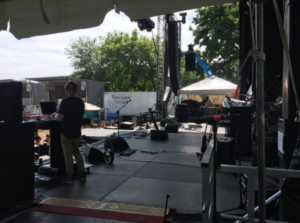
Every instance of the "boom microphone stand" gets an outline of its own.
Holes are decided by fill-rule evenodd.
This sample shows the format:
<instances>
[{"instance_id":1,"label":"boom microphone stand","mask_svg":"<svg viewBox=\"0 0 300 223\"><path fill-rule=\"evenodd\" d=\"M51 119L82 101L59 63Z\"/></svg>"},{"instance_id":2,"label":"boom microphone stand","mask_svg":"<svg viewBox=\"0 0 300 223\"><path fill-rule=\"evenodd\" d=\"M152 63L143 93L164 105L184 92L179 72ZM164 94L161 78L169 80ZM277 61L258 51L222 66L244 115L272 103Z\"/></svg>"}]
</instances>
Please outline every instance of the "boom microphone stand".
<instances>
[{"instance_id":1,"label":"boom microphone stand","mask_svg":"<svg viewBox=\"0 0 300 223\"><path fill-rule=\"evenodd\" d=\"M120 109L115 112L114 115L117 114L118 116L118 150L117 150L118 152L120 148L119 141L119 134L120 124L120 120L119 115L121 110L130 102L131 102L131 100L127 100L129 101L124 102Z\"/></svg>"}]
</instances>

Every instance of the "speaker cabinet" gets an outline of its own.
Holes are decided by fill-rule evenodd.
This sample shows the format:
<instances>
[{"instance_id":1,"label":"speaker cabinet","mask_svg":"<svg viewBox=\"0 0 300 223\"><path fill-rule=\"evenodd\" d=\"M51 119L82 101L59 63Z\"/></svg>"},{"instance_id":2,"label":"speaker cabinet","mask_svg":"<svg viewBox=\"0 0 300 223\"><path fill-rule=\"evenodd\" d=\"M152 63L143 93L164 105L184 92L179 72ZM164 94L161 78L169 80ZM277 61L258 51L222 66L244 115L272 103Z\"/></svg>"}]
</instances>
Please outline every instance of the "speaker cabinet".
<instances>
[{"instance_id":1,"label":"speaker cabinet","mask_svg":"<svg viewBox=\"0 0 300 223\"><path fill-rule=\"evenodd\" d=\"M176 118L178 122L188 122L189 120L189 108L187 104L178 104L176 107Z\"/></svg>"},{"instance_id":2,"label":"speaker cabinet","mask_svg":"<svg viewBox=\"0 0 300 223\"><path fill-rule=\"evenodd\" d=\"M196 69L196 53L194 52L186 52L185 55L185 61L186 71L195 71Z\"/></svg>"},{"instance_id":3,"label":"speaker cabinet","mask_svg":"<svg viewBox=\"0 0 300 223\"><path fill-rule=\"evenodd\" d=\"M163 130L151 130L151 140L168 140L168 135L167 131Z\"/></svg>"},{"instance_id":4,"label":"speaker cabinet","mask_svg":"<svg viewBox=\"0 0 300 223\"><path fill-rule=\"evenodd\" d=\"M111 138L106 138L105 141L104 145L105 149L110 149L112 152L117 153L121 152L129 148L129 146L125 140L121 137L109 137Z\"/></svg>"},{"instance_id":5,"label":"speaker cabinet","mask_svg":"<svg viewBox=\"0 0 300 223\"><path fill-rule=\"evenodd\" d=\"M134 124L130 122L123 122L122 124L121 122L120 129L124 129L133 130L134 128Z\"/></svg>"},{"instance_id":6,"label":"speaker cabinet","mask_svg":"<svg viewBox=\"0 0 300 223\"><path fill-rule=\"evenodd\" d=\"M0 200L0 209L10 208L33 198L34 194L34 136L33 123L16 123L12 124L4 123L0 123L0 147L1 151L0 160Z\"/></svg>"},{"instance_id":7,"label":"speaker cabinet","mask_svg":"<svg viewBox=\"0 0 300 223\"><path fill-rule=\"evenodd\" d=\"M178 133L178 128L179 130L178 124L174 123L176 124L167 124L165 128L166 132L171 133Z\"/></svg>"},{"instance_id":8,"label":"speaker cabinet","mask_svg":"<svg viewBox=\"0 0 300 223\"><path fill-rule=\"evenodd\" d=\"M251 134L251 107L231 107L230 110L230 135L234 137L236 136L237 132L237 130L239 130L239 134Z\"/></svg>"},{"instance_id":9,"label":"speaker cabinet","mask_svg":"<svg viewBox=\"0 0 300 223\"><path fill-rule=\"evenodd\" d=\"M218 139L217 144L217 166L219 166L222 164L234 164L234 155L235 145L235 141L233 137L226 137Z\"/></svg>"},{"instance_id":10,"label":"speaker cabinet","mask_svg":"<svg viewBox=\"0 0 300 223\"><path fill-rule=\"evenodd\" d=\"M102 161L103 161L104 157L103 159L103 153L95 148L91 147L88 144L84 149L84 155L89 159L87 160L91 163L98 163Z\"/></svg>"},{"instance_id":11,"label":"speaker cabinet","mask_svg":"<svg viewBox=\"0 0 300 223\"><path fill-rule=\"evenodd\" d=\"M241 156L244 157L252 157L252 143L251 134L239 134L239 147L241 152Z\"/></svg>"},{"instance_id":12,"label":"speaker cabinet","mask_svg":"<svg viewBox=\"0 0 300 223\"><path fill-rule=\"evenodd\" d=\"M181 87L180 68L181 50L179 46L178 23L176 22L169 22L168 25L168 42L169 58L170 76L170 80L172 89L175 96L177 96L178 91Z\"/></svg>"},{"instance_id":13,"label":"speaker cabinet","mask_svg":"<svg viewBox=\"0 0 300 223\"><path fill-rule=\"evenodd\" d=\"M0 83L0 121L4 121L8 123L20 123L23 121L22 112L22 82L7 82L5 83Z\"/></svg>"}]
</instances>

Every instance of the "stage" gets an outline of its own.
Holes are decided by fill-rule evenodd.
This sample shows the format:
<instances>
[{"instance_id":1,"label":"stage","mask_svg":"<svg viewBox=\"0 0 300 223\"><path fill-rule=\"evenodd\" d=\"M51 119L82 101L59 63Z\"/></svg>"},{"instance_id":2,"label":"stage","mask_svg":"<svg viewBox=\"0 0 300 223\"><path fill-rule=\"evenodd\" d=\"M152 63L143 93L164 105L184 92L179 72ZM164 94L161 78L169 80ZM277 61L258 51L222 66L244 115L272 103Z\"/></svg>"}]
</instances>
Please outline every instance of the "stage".
<instances>
[{"instance_id":1,"label":"stage","mask_svg":"<svg viewBox=\"0 0 300 223\"><path fill-rule=\"evenodd\" d=\"M108 137L111 137L115 132L116 136L118 133L118 129L106 129L86 128L87 129L82 129L82 136L85 136L94 140L102 140ZM119 132L120 136L121 136L128 133L132 133L134 131L132 130L128 130L120 129Z\"/></svg>"},{"instance_id":2,"label":"stage","mask_svg":"<svg viewBox=\"0 0 300 223\"><path fill-rule=\"evenodd\" d=\"M73 185L46 184L36 180L36 189L43 193L44 197L39 198L42 200L49 198L65 198L106 202L111 202L135 205L144 205L158 207L165 207L166 195L170 195L168 207L176 209L178 212L193 213L200 213L202 209L202 173L196 153L199 152L202 141L203 132L205 125L197 125L193 123L185 123L180 128L178 133L169 133L169 140L165 141L154 141L150 140L149 136L145 136L147 131L134 131L122 130L120 131L131 148L138 151L129 157L116 155L113 165L101 163L93 166L87 176L87 181L84 183L76 180ZM78 216L36 211L29 209L16 216L3 222L18 222L22 223L43 222L68 222L79 223L83 222L94 223L119 223L123 221L101 219L92 217ZM239 204L239 187L238 180L232 174L217 172L217 211L221 211L237 207ZM91 135L97 133L97 137L108 137L112 134L111 130L87 129L82 132ZM219 128L218 137L224 137L225 132L224 128ZM242 211L234 211L233 213L245 213ZM110 131L105 135L104 133Z\"/></svg>"}]
</instances>

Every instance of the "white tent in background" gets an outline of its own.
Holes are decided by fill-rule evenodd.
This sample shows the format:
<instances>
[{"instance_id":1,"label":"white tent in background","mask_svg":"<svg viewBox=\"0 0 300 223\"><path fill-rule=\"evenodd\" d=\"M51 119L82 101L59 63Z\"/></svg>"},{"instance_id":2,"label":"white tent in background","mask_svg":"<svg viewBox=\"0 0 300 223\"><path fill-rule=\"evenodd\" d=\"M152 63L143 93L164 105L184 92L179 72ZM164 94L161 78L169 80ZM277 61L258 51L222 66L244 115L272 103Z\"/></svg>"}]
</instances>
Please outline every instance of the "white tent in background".
<instances>
[{"instance_id":1,"label":"white tent in background","mask_svg":"<svg viewBox=\"0 0 300 223\"><path fill-rule=\"evenodd\" d=\"M230 94L234 94L235 91L237 87L237 85L218 77L214 76L208 78L183 88L178 91L178 94L182 94L201 95L222 95L226 94L226 95Z\"/></svg>"},{"instance_id":2,"label":"white tent in background","mask_svg":"<svg viewBox=\"0 0 300 223\"><path fill-rule=\"evenodd\" d=\"M86 102L84 103L85 105L85 111L100 111L101 109L101 108L92 104Z\"/></svg>"}]
</instances>

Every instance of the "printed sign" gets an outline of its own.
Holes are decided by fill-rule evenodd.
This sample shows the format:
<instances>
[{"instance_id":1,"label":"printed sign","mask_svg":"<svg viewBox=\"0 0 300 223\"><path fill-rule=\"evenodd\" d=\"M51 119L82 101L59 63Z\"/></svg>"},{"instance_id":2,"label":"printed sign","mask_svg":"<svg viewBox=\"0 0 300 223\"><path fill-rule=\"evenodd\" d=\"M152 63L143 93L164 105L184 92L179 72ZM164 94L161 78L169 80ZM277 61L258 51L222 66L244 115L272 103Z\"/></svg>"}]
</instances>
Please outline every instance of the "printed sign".
<instances>
[{"instance_id":1,"label":"printed sign","mask_svg":"<svg viewBox=\"0 0 300 223\"><path fill-rule=\"evenodd\" d=\"M129 100L131 100L131 96L117 95L111 95L113 101L117 103L123 103Z\"/></svg>"}]
</instances>

